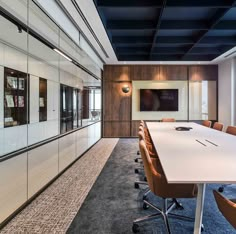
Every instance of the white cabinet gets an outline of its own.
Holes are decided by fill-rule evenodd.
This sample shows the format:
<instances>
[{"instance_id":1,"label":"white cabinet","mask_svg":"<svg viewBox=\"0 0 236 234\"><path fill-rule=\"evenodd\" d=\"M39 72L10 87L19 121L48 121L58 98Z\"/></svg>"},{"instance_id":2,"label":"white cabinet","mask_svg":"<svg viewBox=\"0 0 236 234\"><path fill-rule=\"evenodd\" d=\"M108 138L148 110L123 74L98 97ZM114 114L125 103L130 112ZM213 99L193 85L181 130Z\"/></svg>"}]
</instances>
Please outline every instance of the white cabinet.
<instances>
[{"instance_id":1,"label":"white cabinet","mask_svg":"<svg viewBox=\"0 0 236 234\"><path fill-rule=\"evenodd\" d=\"M76 132L73 133L68 135L67 135L59 139L59 172L61 172L67 166L76 159Z\"/></svg>"},{"instance_id":2,"label":"white cabinet","mask_svg":"<svg viewBox=\"0 0 236 234\"><path fill-rule=\"evenodd\" d=\"M48 121L51 120L59 119L59 84L55 82L47 80L47 119Z\"/></svg>"},{"instance_id":3,"label":"white cabinet","mask_svg":"<svg viewBox=\"0 0 236 234\"><path fill-rule=\"evenodd\" d=\"M76 149L77 151L77 155L76 155L77 157L83 154L88 148L88 127L82 129L77 131L76 134L77 132L77 137L76 142L77 140L77 145Z\"/></svg>"},{"instance_id":4,"label":"white cabinet","mask_svg":"<svg viewBox=\"0 0 236 234\"><path fill-rule=\"evenodd\" d=\"M30 114L30 124L39 122L39 77L38 77L31 75L30 76L30 110L29 108Z\"/></svg>"},{"instance_id":5,"label":"white cabinet","mask_svg":"<svg viewBox=\"0 0 236 234\"><path fill-rule=\"evenodd\" d=\"M50 181L58 174L58 140L54 140L56 141L51 142L28 152L28 198L32 197L36 192L37 192Z\"/></svg>"},{"instance_id":6,"label":"white cabinet","mask_svg":"<svg viewBox=\"0 0 236 234\"><path fill-rule=\"evenodd\" d=\"M0 197L0 223L5 219L24 203L27 199L27 153L25 153L13 158L7 160L0 163L0 186L1 190Z\"/></svg>"}]
</instances>

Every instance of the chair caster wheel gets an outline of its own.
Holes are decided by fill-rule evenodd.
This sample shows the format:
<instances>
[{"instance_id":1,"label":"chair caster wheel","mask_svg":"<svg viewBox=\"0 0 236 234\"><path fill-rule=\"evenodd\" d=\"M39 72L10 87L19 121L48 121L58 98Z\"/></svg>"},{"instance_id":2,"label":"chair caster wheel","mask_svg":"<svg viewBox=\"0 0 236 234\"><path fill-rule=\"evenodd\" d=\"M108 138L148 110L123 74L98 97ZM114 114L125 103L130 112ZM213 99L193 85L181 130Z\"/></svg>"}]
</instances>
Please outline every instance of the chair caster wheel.
<instances>
[{"instance_id":1,"label":"chair caster wheel","mask_svg":"<svg viewBox=\"0 0 236 234\"><path fill-rule=\"evenodd\" d=\"M143 209L145 210L149 208L149 206L145 203L143 203Z\"/></svg>"},{"instance_id":2,"label":"chair caster wheel","mask_svg":"<svg viewBox=\"0 0 236 234\"><path fill-rule=\"evenodd\" d=\"M133 234L134 233L138 233L139 231L139 225L134 223L132 227Z\"/></svg>"},{"instance_id":3,"label":"chair caster wheel","mask_svg":"<svg viewBox=\"0 0 236 234\"><path fill-rule=\"evenodd\" d=\"M137 190L139 188L139 184L138 183L134 183L134 186Z\"/></svg>"},{"instance_id":4,"label":"chair caster wheel","mask_svg":"<svg viewBox=\"0 0 236 234\"><path fill-rule=\"evenodd\" d=\"M137 174L140 172L138 171L140 170L136 169L133 171Z\"/></svg>"},{"instance_id":5,"label":"chair caster wheel","mask_svg":"<svg viewBox=\"0 0 236 234\"><path fill-rule=\"evenodd\" d=\"M222 186L218 188L218 191L222 193L224 190L224 186L223 188Z\"/></svg>"},{"instance_id":6,"label":"chair caster wheel","mask_svg":"<svg viewBox=\"0 0 236 234\"><path fill-rule=\"evenodd\" d=\"M202 223L201 228L201 232L204 232L204 225Z\"/></svg>"},{"instance_id":7,"label":"chair caster wheel","mask_svg":"<svg viewBox=\"0 0 236 234\"><path fill-rule=\"evenodd\" d=\"M137 164L138 163L138 159L137 158L134 160Z\"/></svg>"},{"instance_id":8,"label":"chair caster wheel","mask_svg":"<svg viewBox=\"0 0 236 234\"><path fill-rule=\"evenodd\" d=\"M137 151L137 155L140 155L140 151Z\"/></svg>"},{"instance_id":9,"label":"chair caster wheel","mask_svg":"<svg viewBox=\"0 0 236 234\"><path fill-rule=\"evenodd\" d=\"M147 182L147 177L145 175L144 180L145 181Z\"/></svg>"}]
</instances>

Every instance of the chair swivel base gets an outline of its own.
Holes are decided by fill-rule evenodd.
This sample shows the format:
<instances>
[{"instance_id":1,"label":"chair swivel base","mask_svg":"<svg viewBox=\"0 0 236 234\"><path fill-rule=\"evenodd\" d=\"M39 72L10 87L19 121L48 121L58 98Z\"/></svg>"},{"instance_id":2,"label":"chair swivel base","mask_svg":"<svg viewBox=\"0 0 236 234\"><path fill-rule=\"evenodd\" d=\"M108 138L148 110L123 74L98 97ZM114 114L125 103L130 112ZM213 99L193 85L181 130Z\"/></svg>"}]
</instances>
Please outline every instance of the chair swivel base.
<instances>
[{"instance_id":1,"label":"chair swivel base","mask_svg":"<svg viewBox=\"0 0 236 234\"><path fill-rule=\"evenodd\" d=\"M145 168L140 167L139 168L135 168L134 171L136 174L139 174L141 170L143 173L144 169Z\"/></svg>"},{"instance_id":2,"label":"chair swivel base","mask_svg":"<svg viewBox=\"0 0 236 234\"><path fill-rule=\"evenodd\" d=\"M138 189L140 186L138 185L147 185L149 184L145 181L137 181L135 182L134 183L134 188Z\"/></svg>"},{"instance_id":3,"label":"chair swivel base","mask_svg":"<svg viewBox=\"0 0 236 234\"><path fill-rule=\"evenodd\" d=\"M138 163L140 159L141 162L142 160L142 158L138 157L140 158L136 158L135 157L134 162Z\"/></svg>"},{"instance_id":4,"label":"chair swivel base","mask_svg":"<svg viewBox=\"0 0 236 234\"><path fill-rule=\"evenodd\" d=\"M161 209L146 200L144 200L144 202L147 206L151 207L158 212L150 215L139 218L133 221L132 231L135 233L139 232L139 226L138 224L142 222L162 217L164 221L167 233L169 234L171 233L169 224L168 217L171 218L173 217L174 218L180 219L188 221L194 221L194 218L192 218L185 216L170 213L174 208L178 208L180 205L181 207L183 206L179 203L178 203L176 199L172 199L171 205L167 206L167 199L163 199L163 208ZM203 224L202 226L202 231L203 229Z\"/></svg>"}]
</instances>

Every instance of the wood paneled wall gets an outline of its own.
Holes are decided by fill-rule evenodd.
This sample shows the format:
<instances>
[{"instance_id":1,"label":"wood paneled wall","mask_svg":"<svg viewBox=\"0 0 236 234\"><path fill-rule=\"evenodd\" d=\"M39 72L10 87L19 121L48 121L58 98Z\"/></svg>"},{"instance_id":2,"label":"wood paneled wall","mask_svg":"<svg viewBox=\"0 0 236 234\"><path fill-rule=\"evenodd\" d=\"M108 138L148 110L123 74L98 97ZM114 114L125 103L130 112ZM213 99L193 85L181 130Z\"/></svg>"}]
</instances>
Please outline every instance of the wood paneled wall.
<instances>
[{"instance_id":1,"label":"wood paneled wall","mask_svg":"<svg viewBox=\"0 0 236 234\"><path fill-rule=\"evenodd\" d=\"M159 81L163 80L218 80L218 65L143 65L105 65L103 75L103 137L136 137L139 124L139 121L132 121L131 111L132 113L132 86L131 82L135 80L155 80ZM126 94L122 92L122 85L126 85L130 86L130 92Z\"/></svg>"}]
</instances>

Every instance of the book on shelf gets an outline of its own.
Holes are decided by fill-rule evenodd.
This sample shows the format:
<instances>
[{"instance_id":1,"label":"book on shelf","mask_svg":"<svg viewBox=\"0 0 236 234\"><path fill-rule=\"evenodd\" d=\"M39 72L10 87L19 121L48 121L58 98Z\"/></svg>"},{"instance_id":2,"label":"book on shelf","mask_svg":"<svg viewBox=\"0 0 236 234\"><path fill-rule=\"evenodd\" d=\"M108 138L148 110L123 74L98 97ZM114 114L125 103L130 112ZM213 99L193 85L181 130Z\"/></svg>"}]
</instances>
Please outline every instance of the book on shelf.
<instances>
[{"instance_id":1,"label":"book on shelf","mask_svg":"<svg viewBox=\"0 0 236 234\"><path fill-rule=\"evenodd\" d=\"M25 79L23 78L19 78L19 87L18 85L19 89L20 90L24 90L25 88Z\"/></svg>"},{"instance_id":2,"label":"book on shelf","mask_svg":"<svg viewBox=\"0 0 236 234\"><path fill-rule=\"evenodd\" d=\"M13 95L7 95L5 96L6 100L7 107L15 107L13 97Z\"/></svg>"},{"instance_id":3,"label":"book on shelf","mask_svg":"<svg viewBox=\"0 0 236 234\"><path fill-rule=\"evenodd\" d=\"M18 96L18 107L24 107L24 96Z\"/></svg>"},{"instance_id":4,"label":"book on shelf","mask_svg":"<svg viewBox=\"0 0 236 234\"><path fill-rule=\"evenodd\" d=\"M13 89L17 89L17 77L7 76L7 88Z\"/></svg>"}]
</instances>

